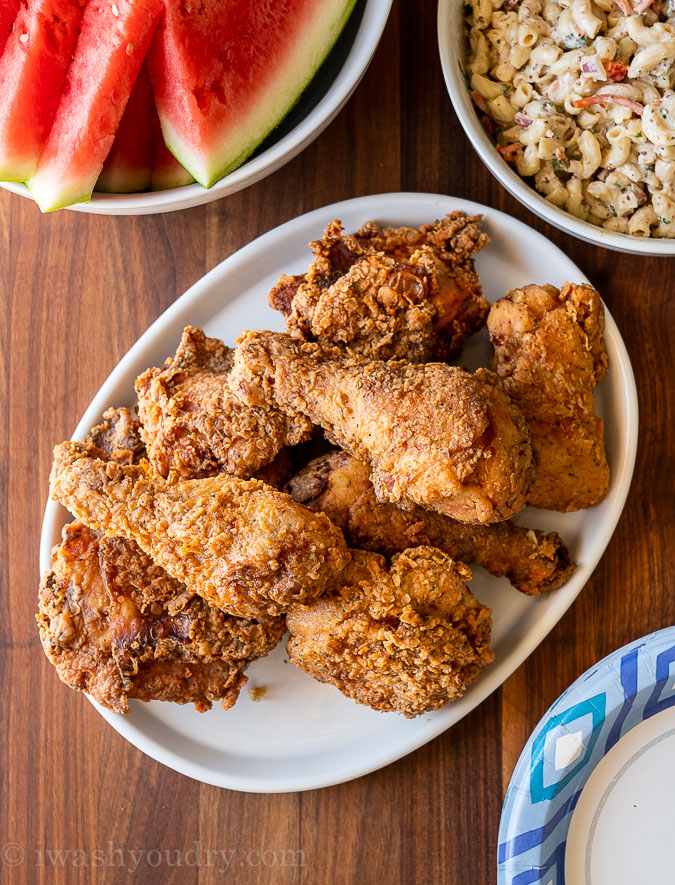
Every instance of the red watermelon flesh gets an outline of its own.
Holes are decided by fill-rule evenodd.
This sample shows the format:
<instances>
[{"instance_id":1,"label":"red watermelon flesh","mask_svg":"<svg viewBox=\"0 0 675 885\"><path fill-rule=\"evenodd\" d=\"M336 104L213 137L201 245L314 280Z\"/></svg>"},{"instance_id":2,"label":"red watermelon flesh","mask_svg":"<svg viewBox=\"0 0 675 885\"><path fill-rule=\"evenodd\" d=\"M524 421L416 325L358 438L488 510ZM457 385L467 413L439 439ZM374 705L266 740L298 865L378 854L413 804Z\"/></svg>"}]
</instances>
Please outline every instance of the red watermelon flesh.
<instances>
[{"instance_id":1,"label":"red watermelon flesh","mask_svg":"<svg viewBox=\"0 0 675 885\"><path fill-rule=\"evenodd\" d=\"M17 15L19 7L19 0L0 0L0 54L2 52L13 23Z\"/></svg>"},{"instance_id":2,"label":"red watermelon flesh","mask_svg":"<svg viewBox=\"0 0 675 885\"><path fill-rule=\"evenodd\" d=\"M42 211L49 211L89 199L112 144L162 9L162 0L91 0L86 8L72 62L68 69L61 99L57 108L54 123L40 158L37 171L27 184Z\"/></svg>"},{"instance_id":3,"label":"red watermelon flesh","mask_svg":"<svg viewBox=\"0 0 675 885\"><path fill-rule=\"evenodd\" d=\"M148 62L166 145L197 180L207 188L244 161L292 107L328 53L350 15L354 0L173 0L166 0L166 10L149 51Z\"/></svg>"},{"instance_id":4,"label":"red watermelon flesh","mask_svg":"<svg viewBox=\"0 0 675 885\"><path fill-rule=\"evenodd\" d=\"M62 90L65 74L77 36L85 0L29 0L21 5L0 59L0 181L25 181L35 172L41 150L52 126L54 115Z\"/></svg>"},{"instance_id":5,"label":"red watermelon flesh","mask_svg":"<svg viewBox=\"0 0 675 885\"><path fill-rule=\"evenodd\" d=\"M156 113L150 80L147 68L143 64L130 96L110 151L106 159L96 184L96 190L111 193L127 193L149 190L153 162L154 142L154 120Z\"/></svg>"}]
</instances>

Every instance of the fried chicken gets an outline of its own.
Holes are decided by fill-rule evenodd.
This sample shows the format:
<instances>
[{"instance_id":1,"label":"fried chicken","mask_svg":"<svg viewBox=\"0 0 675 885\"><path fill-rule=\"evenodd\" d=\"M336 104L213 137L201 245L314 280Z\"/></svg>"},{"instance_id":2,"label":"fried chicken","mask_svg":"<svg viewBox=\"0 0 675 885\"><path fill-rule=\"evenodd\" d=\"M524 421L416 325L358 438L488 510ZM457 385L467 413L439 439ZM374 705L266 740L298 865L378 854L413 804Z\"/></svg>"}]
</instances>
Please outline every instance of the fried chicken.
<instances>
[{"instance_id":1,"label":"fried chicken","mask_svg":"<svg viewBox=\"0 0 675 885\"><path fill-rule=\"evenodd\" d=\"M62 543L53 548L51 569L44 575L40 587L37 620L43 649L65 684L88 693L99 703L117 713L129 713L128 698L193 703L200 712L210 709L213 701L219 699L226 710L233 705L247 680L243 673L249 662L267 654L278 642L285 631L284 618L263 617L259 621L235 618L219 611L175 581L138 548L134 542L121 538L106 538L76 521L62 530Z\"/></svg>"},{"instance_id":2,"label":"fried chicken","mask_svg":"<svg viewBox=\"0 0 675 885\"><path fill-rule=\"evenodd\" d=\"M290 415L301 413L323 428L330 440L369 465L377 499L409 506L416 503L465 522L491 522L504 520L523 507L532 473L532 454L527 426L520 413L494 385L488 372L478 376L444 364L413 365L402 361L389 363L342 356L337 350L327 351L314 344L302 344L288 335L265 332L247 332L239 339L229 380L235 393L251 406L263 406L270 401Z\"/></svg>"},{"instance_id":3,"label":"fried chicken","mask_svg":"<svg viewBox=\"0 0 675 885\"><path fill-rule=\"evenodd\" d=\"M490 611L475 599L464 583L472 577L469 570L440 551L429 547L415 547L395 556L389 569L383 556L356 550L339 583L310 605L293 605L286 618L289 631L288 654L293 663L320 681L334 685L344 694L379 711L397 711L410 718L438 709L459 696L477 679L482 668L494 658L489 646L491 629Z\"/></svg>"},{"instance_id":4,"label":"fried chicken","mask_svg":"<svg viewBox=\"0 0 675 885\"><path fill-rule=\"evenodd\" d=\"M382 554L389 557L411 546L427 545L439 548L456 560L472 565L481 566L497 577L506 576L518 590L528 595L537 595L561 586L576 568L562 539L555 531L547 534L520 526L508 521L490 525L468 525L417 506L405 511L393 504L381 503L376 498L367 466L344 452L334 451L311 462L289 482L288 489L294 499L316 512L322 512L341 529L349 545Z\"/></svg>"},{"instance_id":5,"label":"fried chicken","mask_svg":"<svg viewBox=\"0 0 675 885\"><path fill-rule=\"evenodd\" d=\"M145 446L141 438L139 422L135 419L127 407L111 408L104 412L101 424L95 426L89 431L86 440L100 450L105 460L112 460L119 463L136 464L146 456Z\"/></svg>"},{"instance_id":6,"label":"fried chicken","mask_svg":"<svg viewBox=\"0 0 675 885\"><path fill-rule=\"evenodd\" d=\"M134 542L171 576L218 608L240 617L253 617L284 612L290 603L318 596L350 558L341 532L324 516L313 513L288 496L256 480L245 481L224 474L199 480L178 480L172 483L148 472L145 466L102 461L101 452L90 443L65 442L55 448L51 479L51 494L84 523L110 537L121 536Z\"/></svg>"},{"instance_id":7,"label":"fried chicken","mask_svg":"<svg viewBox=\"0 0 675 885\"><path fill-rule=\"evenodd\" d=\"M306 341L314 341L325 346L338 346L372 359L405 358L414 363L448 359L468 337L484 325L488 309L473 263L473 254L489 241L480 230L480 216L470 218L456 211L441 221L418 228L380 228L370 221L355 235L343 234L340 222L336 220L329 224L322 239L310 244L314 254L314 260L306 276L283 276L269 295L270 305L286 315L287 332Z\"/></svg>"},{"instance_id":8,"label":"fried chicken","mask_svg":"<svg viewBox=\"0 0 675 885\"><path fill-rule=\"evenodd\" d=\"M278 410L250 408L242 404L230 391L227 382L232 360L231 351L220 340L206 337L202 330L189 326L185 329L175 356L167 360L162 368L150 368L136 380L141 431L154 471L165 477L173 468L186 478L197 478L223 472L248 479L271 462L284 446L297 444L309 438L312 426L304 416L289 417Z\"/></svg>"},{"instance_id":9,"label":"fried chicken","mask_svg":"<svg viewBox=\"0 0 675 885\"><path fill-rule=\"evenodd\" d=\"M495 350L494 365L501 387L521 410L529 425L538 466L526 500L532 506L559 511L570 511L592 506L602 500L608 490L610 477L603 439L603 424L594 409L593 388L606 374L608 363L603 337L604 309L598 292L587 284L575 285L567 283L559 290L552 286L529 285L512 291L492 306L488 319L488 330Z\"/></svg>"}]
</instances>

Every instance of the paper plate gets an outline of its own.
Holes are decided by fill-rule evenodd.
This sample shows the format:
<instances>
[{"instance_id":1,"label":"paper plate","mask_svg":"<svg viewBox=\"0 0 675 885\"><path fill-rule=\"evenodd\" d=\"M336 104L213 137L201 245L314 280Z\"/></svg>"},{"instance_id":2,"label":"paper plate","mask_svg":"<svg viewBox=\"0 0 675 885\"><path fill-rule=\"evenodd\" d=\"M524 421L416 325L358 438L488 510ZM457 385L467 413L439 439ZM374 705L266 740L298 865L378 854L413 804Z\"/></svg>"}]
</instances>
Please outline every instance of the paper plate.
<instances>
[{"instance_id":1,"label":"paper plate","mask_svg":"<svg viewBox=\"0 0 675 885\"><path fill-rule=\"evenodd\" d=\"M666 885L675 882L675 855L672 846L675 804L675 627L669 627L633 642L609 655L577 679L549 709L531 736L515 768L505 800L499 833L498 860L498 884L504 885L618 885L643 883Z\"/></svg>"}]
</instances>

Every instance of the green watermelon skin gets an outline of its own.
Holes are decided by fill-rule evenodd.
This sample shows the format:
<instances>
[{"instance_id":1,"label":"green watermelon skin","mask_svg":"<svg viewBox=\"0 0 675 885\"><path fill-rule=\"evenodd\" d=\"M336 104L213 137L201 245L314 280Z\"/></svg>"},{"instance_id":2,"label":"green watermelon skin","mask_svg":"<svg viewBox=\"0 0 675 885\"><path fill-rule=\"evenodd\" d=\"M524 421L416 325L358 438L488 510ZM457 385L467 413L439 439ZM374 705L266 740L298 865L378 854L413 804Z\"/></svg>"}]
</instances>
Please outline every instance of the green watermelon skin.
<instances>
[{"instance_id":1,"label":"green watermelon skin","mask_svg":"<svg viewBox=\"0 0 675 885\"><path fill-rule=\"evenodd\" d=\"M86 8L72 61L68 69L61 99L57 108L53 126L41 155L36 173L27 184L42 211L49 211L89 200L112 144L162 10L162 0L91 0Z\"/></svg>"},{"instance_id":2,"label":"green watermelon skin","mask_svg":"<svg viewBox=\"0 0 675 885\"><path fill-rule=\"evenodd\" d=\"M18 0L0 0L0 53L2 53L4 47L12 26L17 16L19 8L19 4Z\"/></svg>"},{"instance_id":3,"label":"green watermelon skin","mask_svg":"<svg viewBox=\"0 0 675 885\"><path fill-rule=\"evenodd\" d=\"M96 191L108 193L126 193L146 191L150 186L153 162L156 111L147 67L143 64L130 96L110 151L104 163L103 168L96 183Z\"/></svg>"},{"instance_id":4,"label":"green watermelon skin","mask_svg":"<svg viewBox=\"0 0 675 885\"><path fill-rule=\"evenodd\" d=\"M199 183L208 188L242 163L291 109L315 74L345 26L356 0L166 0L166 10L149 51L148 61L157 108L167 146Z\"/></svg>"},{"instance_id":5,"label":"green watermelon skin","mask_svg":"<svg viewBox=\"0 0 675 885\"><path fill-rule=\"evenodd\" d=\"M0 58L0 181L24 181L33 175L37 167L39 156L52 125L62 89L67 66L75 43L85 0L30 0L26 5L21 5Z\"/></svg>"}]
</instances>

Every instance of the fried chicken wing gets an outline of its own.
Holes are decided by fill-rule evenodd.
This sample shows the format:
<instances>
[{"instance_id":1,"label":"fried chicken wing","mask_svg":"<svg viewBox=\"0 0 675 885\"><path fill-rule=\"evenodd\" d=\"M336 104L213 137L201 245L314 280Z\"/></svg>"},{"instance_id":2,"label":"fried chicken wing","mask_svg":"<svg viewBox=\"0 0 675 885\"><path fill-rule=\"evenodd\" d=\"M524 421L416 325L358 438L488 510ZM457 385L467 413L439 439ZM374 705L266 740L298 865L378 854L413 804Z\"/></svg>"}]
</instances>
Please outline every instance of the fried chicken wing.
<instances>
[{"instance_id":1,"label":"fried chicken wing","mask_svg":"<svg viewBox=\"0 0 675 885\"><path fill-rule=\"evenodd\" d=\"M472 334L484 325L488 310L473 263L473 256L489 239L480 230L480 217L469 218L461 213L453 213L442 220L419 228L380 228L370 221L355 235L344 235L339 220L329 224L322 239L311 244L315 259L306 276L283 276L269 295L270 305L286 315L287 332L306 341L314 341L325 346L338 346L372 359L405 358L413 363L447 359Z\"/></svg>"},{"instance_id":2,"label":"fried chicken wing","mask_svg":"<svg viewBox=\"0 0 675 885\"><path fill-rule=\"evenodd\" d=\"M204 479L169 482L148 472L143 465L127 465L101 460L101 453L90 443L65 442L55 448L51 479L51 494L84 523L110 537L121 536L132 540L173 577L216 607L243 618L283 612L290 603L319 595L350 558L342 534L325 516L316 514L293 501L291 497L254 480L245 481L222 474Z\"/></svg>"},{"instance_id":3,"label":"fried chicken wing","mask_svg":"<svg viewBox=\"0 0 675 885\"><path fill-rule=\"evenodd\" d=\"M167 360L163 367L147 369L136 381L141 432L154 470L165 477L173 468L186 478L197 478L224 472L247 479L272 462L284 446L297 444L309 438L312 426L304 416L289 417L278 410L250 408L242 404L230 391L227 382L232 360L231 351L220 340L206 337L202 330L189 326L185 329L175 356Z\"/></svg>"},{"instance_id":4,"label":"fried chicken wing","mask_svg":"<svg viewBox=\"0 0 675 885\"><path fill-rule=\"evenodd\" d=\"M383 556L356 550L339 583L310 605L293 605L286 618L289 631L288 653L292 662L321 682L330 683L357 702L381 711L397 711L410 718L438 709L463 693L493 656L490 647L491 622L489 609L478 603L464 583L471 578L469 570L435 548L417 547L395 555L389 568Z\"/></svg>"},{"instance_id":5,"label":"fried chicken wing","mask_svg":"<svg viewBox=\"0 0 675 885\"><path fill-rule=\"evenodd\" d=\"M338 351L326 351L314 344L303 344L287 335L264 332L248 332L239 339L230 380L233 391L248 404L259 406L271 401L289 414L304 414L324 429L330 440L369 465L377 499L407 506L417 504L466 522L491 522L504 520L524 506L525 494L532 476L532 454L526 422L504 394L494 387L487 372L480 377L444 364L413 365L405 362L386 362L342 357Z\"/></svg>"},{"instance_id":6,"label":"fried chicken wing","mask_svg":"<svg viewBox=\"0 0 675 885\"><path fill-rule=\"evenodd\" d=\"M106 538L76 521L62 529L62 542L53 549L51 569L44 575L40 587L37 620L43 649L65 684L88 693L100 704L118 713L129 713L128 698L193 703L200 712L210 709L213 701L220 700L225 710L233 705L247 680L243 673L249 662L267 654L278 642L285 631L284 618L238 619L217 610L173 579L140 550L134 542L121 538Z\"/></svg>"},{"instance_id":7,"label":"fried chicken wing","mask_svg":"<svg viewBox=\"0 0 675 885\"><path fill-rule=\"evenodd\" d=\"M369 475L368 467L346 453L335 451L314 460L289 481L288 488L294 499L316 512L322 512L341 529L349 545L382 554L389 557L409 547L423 545L439 548L454 559L468 564L481 566L497 577L506 576L518 590L528 595L537 595L561 586L576 568L562 539L556 532L545 533L520 526L508 521L490 525L466 525L443 515L416 506L405 511L395 505L378 502Z\"/></svg>"},{"instance_id":8,"label":"fried chicken wing","mask_svg":"<svg viewBox=\"0 0 675 885\"><path fill-rule=\"evenodd\" d=\"M560 511L569 511L592 506L602 500L608 489L610 476L603 439L603 424L594 409L593 388L606 374L608 362L603 338L604 310L599 294L588 284L576 285L567 283L559 290L552 286L531 285L512 291L492 306L488 319L488 330L495 350L494 365L501 387L520 408L530 427L533 447L538 460L535 478L528 493L528 502L531 506Z\"/></svg>"}]
</instances>

